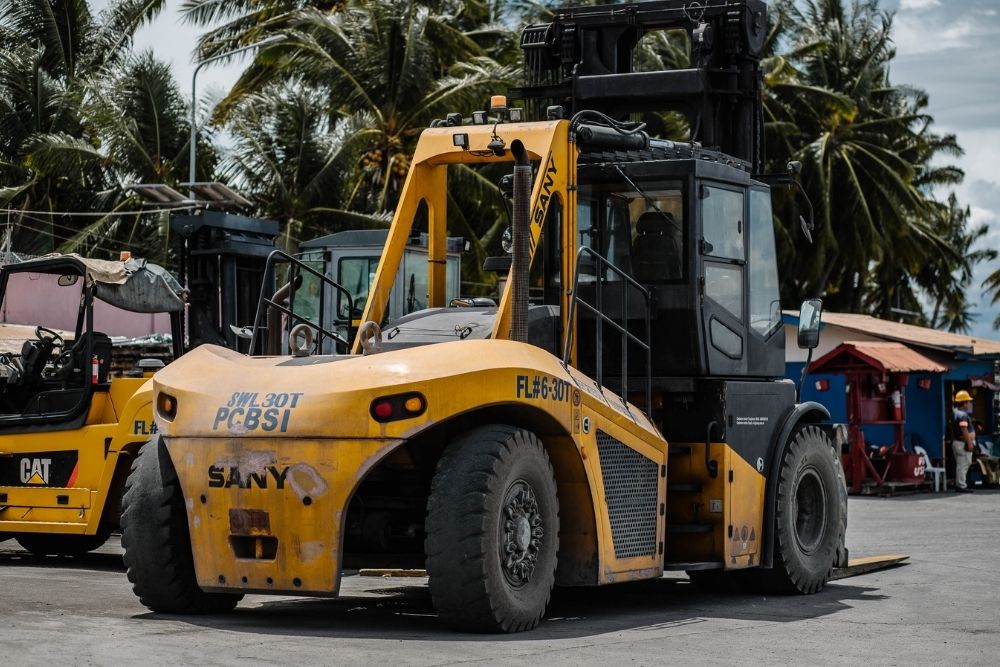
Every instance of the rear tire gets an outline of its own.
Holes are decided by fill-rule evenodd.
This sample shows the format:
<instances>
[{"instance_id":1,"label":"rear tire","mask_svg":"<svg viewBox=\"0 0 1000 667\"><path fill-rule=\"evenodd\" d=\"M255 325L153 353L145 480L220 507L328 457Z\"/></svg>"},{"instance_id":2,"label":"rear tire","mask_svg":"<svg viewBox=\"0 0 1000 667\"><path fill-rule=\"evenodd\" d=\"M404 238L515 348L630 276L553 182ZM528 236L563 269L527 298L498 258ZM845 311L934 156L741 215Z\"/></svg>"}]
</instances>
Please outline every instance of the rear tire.
<instances>
[{"instance_id":1,"label":"rear tire","mask_svg":"<svg viewBox=\"0 0 1000 667\"><path fill-rule=\"evenodd\" d=\"M433 479L428 506L425 547L431 597L441 619L460 630L480 632L517 632L532 629L540 622L549 601L554 582L558 548L559 522L557 494L553 471L546 452L538 438L530 432L501 424L477 428L456 438L445 450Z\"/></svg>"},{"instance_id":2,"label":"rear tire","mask_svg":"<svg viewBox=\"0 0 1000 667\"><path fill-rule=\"evenodd\" d=\"M80 557L100 547L106 542L110 535L110 530L101 529L96 535L73 535L59 534L25 533L17 535L15 539L21 547L35 555L42 556Z\"/></svg>"},{"instance_id":3,"label":"rear tire","mask_svg":"<svg viewBox=\"0 0 1000 667\"><path fill-rule=\"evenodd\" d=\"M122 542L127 575L140 602L154 612L176 614L202 614L226 612L234 608L243 595L204 592L197 584L185 506L178 479L166 449L159 436L154 436L140 451L127 480L122 501Z\"/></svg>"},{"instance_id":4,"label":"rear tire","mask_svg":"<svg viewBox=\"0 0 1000 667\"><path fill-rule=\"evenodd\" d=\"M826 433L815 425L806 425L795 433L784 453L777 482L775 516L776 520L774 569L769 573L769 588L778 592L809 594L819 592L827 582L843 548L847 519L847 497L839 457Z\"/></svg>"}]
</instances>

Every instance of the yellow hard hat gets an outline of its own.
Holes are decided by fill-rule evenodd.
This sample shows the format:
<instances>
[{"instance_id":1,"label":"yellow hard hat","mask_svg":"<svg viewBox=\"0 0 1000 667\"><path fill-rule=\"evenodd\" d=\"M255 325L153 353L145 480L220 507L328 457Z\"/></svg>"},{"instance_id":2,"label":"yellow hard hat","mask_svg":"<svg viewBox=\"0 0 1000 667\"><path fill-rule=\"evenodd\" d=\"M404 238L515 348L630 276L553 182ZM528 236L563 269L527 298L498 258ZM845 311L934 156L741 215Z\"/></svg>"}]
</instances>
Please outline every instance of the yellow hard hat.
<instances>
[{"instance_id":1,"label":"yellow hard hat","mask_svg":"<svg viewBox=\"0 0 1000 667\"><path fill-rule=\"evenodd\" d=\"M954 402L957 403L961 403L970 402L974 400L967 390L961 390L955 395Z\"/></svg>"}]
</instances>

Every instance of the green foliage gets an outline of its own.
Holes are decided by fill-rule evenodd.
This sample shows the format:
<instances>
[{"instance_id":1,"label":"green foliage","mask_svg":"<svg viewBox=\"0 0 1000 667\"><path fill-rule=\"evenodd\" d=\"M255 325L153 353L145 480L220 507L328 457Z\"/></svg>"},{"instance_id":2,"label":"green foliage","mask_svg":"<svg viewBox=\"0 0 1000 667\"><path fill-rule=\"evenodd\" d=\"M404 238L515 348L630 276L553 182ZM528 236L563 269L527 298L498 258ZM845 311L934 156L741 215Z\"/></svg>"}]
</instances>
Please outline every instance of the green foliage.
<instances>
[{"instance_id":1,"label":"green foliage","mask_svg":"<svg viewBox=\"0 0 1000 667\"><path fill-rule=\"evenodd\" d=\"M202 58L220 56L249 45L262 44L232 90L206 115L211 121L199 131L198 178L224 178L256 202L259 213L281 221L285 245L340 229L386 225L398 199L420 130L449 111L483 108L488 95L519 83L519 24L549 20L555 7L606 2L537 0L186 0L181 7L186 20L203 29L196 54ZM964 177L948 160L962 154L954 136L934 132L926 92L892 81L892 17L874 0L772 0L764 66L766 138L769 171L782 171L790 159L803 162L802 181L816 210L815 245L806 244L799 228L800 206L789 193L777 193L775 206L784 306L791 307L803 297L822 295L831 310L872 312L894 318L909 310L918 314L913 320L962 332L973 322L967 296L976 264L996 259L996 251L980 249L986 229L970 227L968 210L945 192ZM166 66L148 53L131 53L134 31L162 9L163 0L117 0L96 16L84 0L0 0L0 203L23 210L107 210L130 205L122 186L135 181L175 184L186 176L189 107ZM14 239L19 250L82 249L128 243L161 244L162 219L90 219L84 225L67 218L32 215ZM473 240L474 264L496 250L508 217L495 190L498 173L485 169L452 168L449 216L454 232ZM638 44L636 71L686 67L690 48L685 32L651 32ZM688 122L677 113L643 114L652 134L681 141L689 137ZM985 283L1000 301L1000 270ZM221 149L214 143L219 130L231 137L231 145ZM473 282L485 279L474 271L465 277Z\"/></svg>"},{"instance_id":2,"label":"green foliage","mask_svg":"<svg viewBox=\"0 0 1000 667\"><path fill-rule=\"evenodd\" d=\"M159 12L164 0L117 0L96 16L84 0L0 0L0 176L3 186L0 201L21 213L8 216L12 246L22 252L76 251L107 256L124 249L142 249L144 256L164 255L149 250L163 247L160 216L137 216L128 220L113 216L74 217L61 212L106 212L136 205L125 196L124 185L137 181L177 183L174 167L187 145L186 105L167 67L148 54L131 55L133 32ZM213 152L206 151L207 163Z\"/></svg>"},{"instance_id":3,"label":"green foliage","mask_svg":"<svg viewBox=\"0 0 1000 667\"><path fill-rule=\"evenodd\" d=\"M964 292L971 280L971 265L990 258L971 249L981 232L967 229L967 215L959 214L956 202L938 203L935 189L959 183L963 173L952 165L940 166L938 158L962 154L954 136L934 134L924 91L891 82L889 73L895 53L891 39L892 15L882 11L875 0L858 0L849 4L836 0L784 0L773 5L765 66L767 137L771 170L780 171L789 159L803 163L802 181L816 207L815 246L806 246L798 229L798 207L786 196L777 208L783 299L787 308L804 298L821 294L831 310L872 313L895 320L904 311L923 313L922 297L930 297L934 313L916 319L964 331L971 320L958 314L968 307ZM941 319L949 303L952 315L947 322Z\"/></svg>"}]
</instances>

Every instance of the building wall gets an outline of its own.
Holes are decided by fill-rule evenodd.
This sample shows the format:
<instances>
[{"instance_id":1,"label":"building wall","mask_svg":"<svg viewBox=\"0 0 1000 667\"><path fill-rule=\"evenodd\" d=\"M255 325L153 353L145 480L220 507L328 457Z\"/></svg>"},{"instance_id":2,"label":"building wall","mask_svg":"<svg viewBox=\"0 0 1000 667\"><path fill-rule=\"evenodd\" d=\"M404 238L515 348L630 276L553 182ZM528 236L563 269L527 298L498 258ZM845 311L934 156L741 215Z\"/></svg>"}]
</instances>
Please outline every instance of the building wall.
<instances>
[{"instance_id":1,"label":"building wall","mask_svg":"<svg viewBox=\"0 0 1000 667\"><path fill-rule=\"evenodd\" d=\"M944 416L945 407L944 384L940 374L912 373L905 391L906 421L905 432L908 446L919 445L924 447L932 459L942 457L942 443L946 424ZM832 423L847 423L847 398L845 376L841 374L816 373L807 375L801 396L802 401L815 401L825 406L830 411ZM893 427L889 425L869 425L862 428L867 443L877 445L890 445L894 439ZM797 382L805 363L787 363L786 376ZM928 378L932 381L928 390L918 388L918 379ZM829 382L829 390L820 392L817 388L817 381L824 379Z\"/></svg>"},{"instance_id":2,"label":"building wall","mask_svg":"<svg viewBox=\"0 0 1000 667\"><path fill-rule=\"evenodd\" d=\"M932 459L942 459L945 455L944 444L949 416L945 411L949 410L951 382L965 382L972 376L992 374L994 367L993 360L957 359L953 368L944 374L912 373L905 391L906 409L906 439L908 448L918 444L925 448ZM843 375L829 374L809 374L802 390L802 399L819 402L831 411L831 420L835 423L847 423L846 381ZM819 358L845 341L868 340L883 340L830 325L823 327L820 346L814 351L813 360ZM794 326L786 324L786 377L798 382L805 360L805 353L796 346L796 331ZM892 426L872 425L863 428L866 442L873 444L890 444L893 440ZM991 435L998 429L993 410L985 410L984 432ZM829 390L822 392L817 390L816 381L821 379L829 380ZM930 379L930 387L926 390L918 388L918 379ZM992 396L986 402L992 406Z\"/></svg>"},{"instance_id":3,"label":"building wall","mask_svg":"<svg viewBox=\"0 0 1000 667\"><path fill-rule=\"evenodd\" d=\"M813 351L813 360L818 359L841 344L846 341L879 341L883 339L838 327L831 325L822 325L820 340L819 346ZM803 364L807 357L808 350L800 349L797 344L797 324L784 324L786 340L786 362Z\"/></svg>"}]
</instances>

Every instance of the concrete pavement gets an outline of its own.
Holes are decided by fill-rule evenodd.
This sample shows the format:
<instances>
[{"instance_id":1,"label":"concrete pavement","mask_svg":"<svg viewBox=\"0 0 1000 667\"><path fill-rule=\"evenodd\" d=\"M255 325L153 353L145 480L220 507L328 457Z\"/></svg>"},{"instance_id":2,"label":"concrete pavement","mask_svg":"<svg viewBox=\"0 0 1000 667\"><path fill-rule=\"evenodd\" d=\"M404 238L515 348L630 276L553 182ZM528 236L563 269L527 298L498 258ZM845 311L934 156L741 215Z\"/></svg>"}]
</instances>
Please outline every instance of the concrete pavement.
<instances>
[{"instance_id":1,"label":"concrete pavement","mask_svg":"<svg viewBox=\"0 0 1000 667\"><path fill-rule=\"evenodd\" d=\"M831 583L820 595L801 597L708 593L693 587L681 573L653 581L594 589L556 591L546 620L533 632L507 636L456 634L438 624L423 580L346 577L341 599L326 600L286 597L248 596L233 614L205 617L176 617L149 613L132 594L124 573L116 538L96 553L78 560L32 557L11 541L0 543L0 661L10 665L75 664L388 664L397 665L494 664L713 665L724 664L929 664L996 665L1000 656L1000 491L981 491L974 494L925 494L893 498L852 498L847 541L853 557L893 552L910 554L910 565Z\"/></svg>"}]
</instances>

